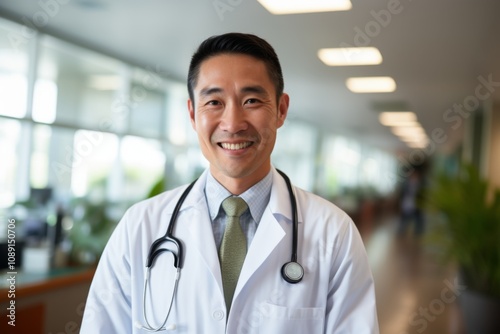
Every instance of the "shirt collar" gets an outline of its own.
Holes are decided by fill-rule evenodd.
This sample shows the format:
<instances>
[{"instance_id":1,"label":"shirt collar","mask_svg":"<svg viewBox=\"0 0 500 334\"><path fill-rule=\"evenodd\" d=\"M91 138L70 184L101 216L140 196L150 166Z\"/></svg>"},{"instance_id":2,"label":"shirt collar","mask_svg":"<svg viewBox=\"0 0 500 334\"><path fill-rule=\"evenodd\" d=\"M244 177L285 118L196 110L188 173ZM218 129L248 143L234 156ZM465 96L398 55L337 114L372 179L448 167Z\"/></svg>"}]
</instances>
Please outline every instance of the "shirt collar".
<instances>
[{"instance_id":1,"label":"shirt collar","mask_svg":"<svg viewBox=\"0 0 500 334\"><path fill-rule=\"evenodd\" d=\"M269 201L272 186L273 174L271 170L264 178L240 195L239 197L243 198L249 207L251 216L258 224ZM205 194L212 222L217 216L223 200L233 195L214 178L210 172L209 172L206 179L205 190Z\"/></svg>"}]
</instances>

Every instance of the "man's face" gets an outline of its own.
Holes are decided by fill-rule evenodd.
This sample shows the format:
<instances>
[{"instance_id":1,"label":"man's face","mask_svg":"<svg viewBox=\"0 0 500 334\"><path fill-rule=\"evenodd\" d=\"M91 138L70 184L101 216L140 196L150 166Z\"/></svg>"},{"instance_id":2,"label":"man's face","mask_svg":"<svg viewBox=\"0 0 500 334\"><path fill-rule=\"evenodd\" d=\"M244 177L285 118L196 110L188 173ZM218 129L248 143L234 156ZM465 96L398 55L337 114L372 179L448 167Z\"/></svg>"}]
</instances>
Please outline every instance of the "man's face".
<instances>
[{"instance_id":1,"label":"man's face","mask_svg":"<svg viewBox=\"0 0 500 334\"><path fill-rule=\"evenodd\" d=\"M284 94L276 102L276 91L263 62L247 55L233 54L223 54L209 58L201 64L196 86L194 90L194 101L188 100L188 106L192 125L198 136L202 152L210 163L210 168L213 176L224 185L236 182L247 189L264 177L270 170L270 156L275 143L277 129L282 126L287 114L289 99L288 95Z\"/></svg>"}]
</instances>

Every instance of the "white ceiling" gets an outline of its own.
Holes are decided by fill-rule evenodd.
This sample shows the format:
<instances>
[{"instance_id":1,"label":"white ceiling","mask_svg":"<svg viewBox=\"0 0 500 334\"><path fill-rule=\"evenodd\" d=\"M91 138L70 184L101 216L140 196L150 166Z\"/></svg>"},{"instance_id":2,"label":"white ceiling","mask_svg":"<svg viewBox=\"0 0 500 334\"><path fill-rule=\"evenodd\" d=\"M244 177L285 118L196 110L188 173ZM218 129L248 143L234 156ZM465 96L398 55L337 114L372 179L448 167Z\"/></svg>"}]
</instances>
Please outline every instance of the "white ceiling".
<instances>
[{"instance_id":1,"label":"white ceiling","mask_svg":"<svg viewBox=\"0 0 500 334\"><path fill-rule=\"evenodd\" d=\"M487 79L490 74L494 82L500 82L500 0L402 0L396 9L401 12L392 15L385 25L378 24L373 14L396 4L398 0L352 0L352 11L276 16L269 14L256 0L120 0L42 0L38 1L3 1L0 5L0 15L21 22L32 19L43 9L41 3L50 4L47 24L38 24L39 30L67 39L144 67L162 68L170 77L184 81L191 55L200 42L209 36L232 31L254 33L268 40L275 48L281 60L285 78L285 89L291 96L290 117L305 120L333 133L348 135L375 146L390 150L402 150L405 146L389 130L377 122L377 104L395 104L415 112L429 135L437 128L450 129L449 137L458 137L461 131L452 128L453 123L442 120L446 110L474 95L479 75ZM338 47L346 44L359 46L365 42L380 49L384 62L378 66L327 67L317 57L317 49L327 47ZM352 76L381 76L390 75L396 80L397 89L394 93L372 94L353 94L345 86L345 79ZM357 31L367 28L372 28L368 41L361 40ZM214 4L225 5L226 11L217 10ZM500 89L496 89L493 96L500 101ZM444 144L451 144L454 140L450 139Z\"/></svg>"}]
</instances>

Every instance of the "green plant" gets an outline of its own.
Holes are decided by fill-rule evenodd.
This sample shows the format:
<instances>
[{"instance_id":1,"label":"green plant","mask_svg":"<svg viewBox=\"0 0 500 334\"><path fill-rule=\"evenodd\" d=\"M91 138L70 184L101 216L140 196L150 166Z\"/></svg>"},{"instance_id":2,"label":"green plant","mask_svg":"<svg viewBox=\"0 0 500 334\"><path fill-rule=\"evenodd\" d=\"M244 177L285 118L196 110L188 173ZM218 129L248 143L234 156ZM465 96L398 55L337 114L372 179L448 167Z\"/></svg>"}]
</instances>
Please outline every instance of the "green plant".
<instances>
[{"instance_id":1,"label":"green plant","mask_svg":"<svg viewBox=\"0 0 500 334\"><path fill-rule=\"evenodd\" d=\"M155 183L151 188L146 197L146 198L150 198L155 196L165 191L165 179L163 175L160 179L155 182Z\"/></svg>"},{"instance_id":2,"label":"green plant","mask_svg":"<svg viewBox=\"0 0 500 334\"><path fill-rule=\"evenodd\" d=\"M75 200L73 204L75 214L73 218L74 224L69 234L69 237L73 246L71 255L74 261L88 263L96 263L98 260L113 230L116 225L115 221L111 219L107 213L110 204L104 202L94 203L83 198Z\"/></svg>"},{"instance_id":3,"label":"green plant","mask_svg":"<svg viewBox=\"0 0 500 334\"><path fill-rule=\"evenodd\" d=\"M441 174L434 181L427 202L431 208L442 213L444 218L443 223L439 225L434 236L434 241L438 241L443 247L448 259L454 260L458 264L466 285L472 290L478 291L493 296L500 297L500 189L491 189L486 180L482 179L477 169L470 165L463 165L459 173L455 177Z\"/></svg>"}]
</instances>

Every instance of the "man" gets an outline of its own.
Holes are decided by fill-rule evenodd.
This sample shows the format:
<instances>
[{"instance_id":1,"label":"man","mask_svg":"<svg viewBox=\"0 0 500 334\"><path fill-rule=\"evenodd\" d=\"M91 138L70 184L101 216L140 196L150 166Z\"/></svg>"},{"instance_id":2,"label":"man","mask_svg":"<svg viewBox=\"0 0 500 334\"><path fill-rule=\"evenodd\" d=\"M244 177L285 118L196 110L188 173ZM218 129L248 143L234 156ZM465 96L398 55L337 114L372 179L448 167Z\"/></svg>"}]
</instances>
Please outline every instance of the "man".
<instances>
[{"instance_id":1,"label":"man","mask_svg":"<svg viewBox=\"0 0 500 334\"><path fill-rule=\"evenodd\" d=\"M284 93L281 67L273 48L265 41L254 35L231 33L212 37L202 43L192 58L188 76L188 109L193 128L197 132L201 148L210 165L186 195L175 222L170 223L174 209L186 187L178 188L137 204L129 209L111 237L99 263L88 298L81 333L144 333L157 329L174 332L193 333L378 333L373 282L363 245L355 226L347 215L329 202L298 188L293 188L297 203L298 231L297 261L303 266L303 278L296 283L287 282L281 272L282 265L291 260L293 233L293 205L284 179L271 165L270 156L274 146L277 131L286 119L290 97ZM149 275L146 268L151 245L165 234L169 224L174 224L173 235L179 241L162 243L162 249L170 249L156 256ZM179 258L173 256L177 243L181 244L184 252ZM174 262L181 268L177 285Z\"/></svg>"}]
</instances>

